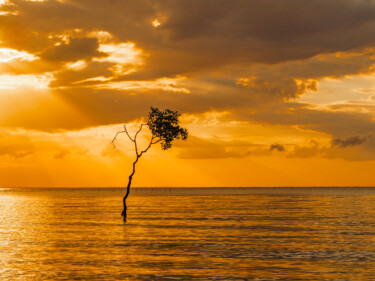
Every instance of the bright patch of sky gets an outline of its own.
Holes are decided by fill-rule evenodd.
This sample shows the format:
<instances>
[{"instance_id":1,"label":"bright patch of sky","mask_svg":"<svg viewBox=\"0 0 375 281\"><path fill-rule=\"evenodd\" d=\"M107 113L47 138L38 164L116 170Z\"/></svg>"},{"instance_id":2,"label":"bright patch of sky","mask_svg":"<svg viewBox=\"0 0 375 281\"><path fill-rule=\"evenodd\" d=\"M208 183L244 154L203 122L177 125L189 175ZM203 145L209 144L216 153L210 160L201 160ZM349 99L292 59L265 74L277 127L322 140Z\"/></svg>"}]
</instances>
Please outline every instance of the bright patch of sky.
<instances>
[{"instance_id":1,"label":"bright patch of sky","mask_svg":"<svg viewBox=\"0 0 375 281\"><path fill-rule=\"evenodd\" d=\"M8 48L0 48L0 63L9 62L13 60L30 61L36 60L38 58L33 55L23 51L19 51L14 49Z\"/></svg>"},{"instance_id":2,"label":"bright patch of sky","mask_svg":"<svg viewBox=\"0 0 375 281\"><path fill-rule=\"evenodd\" d=\"M320 106L338 104L342 104L355 101L358 102L370 102L372 101L371 97L375 96L375 73L370 75L366 75L350 76L339 79L334 79L328 78L322 79L319 83L319 87L318 91L307 91L302 97L297 100L299 102Z\"/></svg>"},{"instance_id":3,"label":"bright patch of sky","mask_svg":"<svg viewBox=\"0 0 375 281\"><path fill-rule=\"evenodd\" d=\"M4 75L0 75L0 90L13 90L19 88L25 88L29 87L37 89L47 89L50 82L52 81L53 77L51 74L37 75L10 75L6 74Z\"/></svg>"}]
</instances>

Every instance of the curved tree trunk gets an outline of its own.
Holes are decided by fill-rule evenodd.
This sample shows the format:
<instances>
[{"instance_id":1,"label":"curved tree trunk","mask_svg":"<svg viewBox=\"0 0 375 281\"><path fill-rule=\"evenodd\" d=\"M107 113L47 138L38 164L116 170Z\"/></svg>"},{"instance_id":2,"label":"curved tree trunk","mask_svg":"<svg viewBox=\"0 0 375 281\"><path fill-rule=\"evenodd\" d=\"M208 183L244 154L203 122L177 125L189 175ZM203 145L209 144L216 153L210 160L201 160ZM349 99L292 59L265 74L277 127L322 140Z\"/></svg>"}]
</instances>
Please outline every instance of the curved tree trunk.
<instances>
[{"instance_id":1,"label":"curved tree trunk","mask_svg":"<svg viewBox=\"0 0 375 281\"><path fill-rule=\"evenodd\" d=\"M123 209L122 214L124 222L128 221L127 220L127 209L126 200L129 195L133 176L135 172L135 166L138 161L140 157L140 156L137 155L137 157L135 161L133 163L133 170L130 176L129 177L126 193L124 197L123 198Z\"/></svg>"},{"instance_id":2,"label":"curved tree trunk","mask_svg":"<svg viewBox=\"0 0 375 281\"><path fill-rule=\"evenodd\" d=\"M133 163L133 168L132 172L129 177L128 183L125 196L123 198L123 209L122 214L124 222L126 222L127 218L127 209L126 200L129 195L133 176L135 172L135 167L140 157L146 152L147 152L152 145L157 143L161 141L159 139L155 141L156 137L152 136L149 144L146 149L145 149L139 153L138 154L137 137L138 135L141 131L144 125L148 125L146 124L141 124L140 128L139 129L136 133L133 139L129 134L127 130L126 125L124 125L124 131L121 131L117 133L112 141L112 142L115 148L114 140L115 141L118 134L122 133L126 133L131 141L134 143L135 147L136 159Z\"/></svg>"}]
</instances>

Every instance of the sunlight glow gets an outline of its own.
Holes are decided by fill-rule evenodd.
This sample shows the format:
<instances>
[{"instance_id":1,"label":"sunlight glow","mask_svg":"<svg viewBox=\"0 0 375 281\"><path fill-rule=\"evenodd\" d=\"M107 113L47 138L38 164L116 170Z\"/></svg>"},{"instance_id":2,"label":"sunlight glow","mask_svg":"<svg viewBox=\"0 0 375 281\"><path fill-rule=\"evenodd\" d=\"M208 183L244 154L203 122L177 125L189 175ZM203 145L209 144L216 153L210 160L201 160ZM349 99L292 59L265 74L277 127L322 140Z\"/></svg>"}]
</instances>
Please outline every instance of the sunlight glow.
<instances>
[{"instance_id":1,"label":"sunlight glow","mask_svg":"<svg viewBox=\"0 0 375 281\"><path fill-rule=\"evenodd\" d=\"M98 76L98 77L89 78L84 80L74 82L71 84L79 84L87 82L104 82L108 81L112 79L111 77Z\"/></svg>"},{"instance_id":2,"label":"sunlight glow","mask_svg":"<svg viewBox=\"0 0 375 281\"><path fill-rule=\"evenodd\" d=\"M6 74L4 75L0 75L0 90L12 90L23 87L31 87L37 89L47 89L49 84L53 79L53 78L52 74L46 73L48 74L40 75L10 75Z\"/></svg>"},{"instance_id":3,"label":"sunlight glow","mask_svg":"<svg viewBox=\"0 0 375 281\"><path fill-rule=\"evenodd\" d=\"M373 73L366 75L347 76L339 79L325 78L319 81L319 87L314 88L314 83L312 79L308 79L312 82L312 87L306 87L306 92L295 101L301 103L306 103L314 106L317 108L327 108L344 111L365 112L372 111L375 103L373 98L375 95L375 76Z\"/></svg>"},{"instance_id":4,"label":"sunlight glow","mask_svg":"<svg viewBox=\"0 0 375 281\"><path fill-rule=\"evenodd\" d=\"M140 64L141 60L142 50L136 48L134 43L130 43L110 44L101 44L98 50L101 52L104 52L108 54L108 56L104 58L98 58L94 60L98 61L105 61L120 64Z\"/></svg>"},{"instance_id":5,"label":"sunlight glow","mask_svg":"<svg viewBox=\"0 0 375 281\"><path fill-rule=\"evenodd\" d=\"M256 84L251 81L257 80L255 79L259 78L256 76L252 76L247 78L243 77L238 79L236 83L237 85L241 85L247 87L254 87L255 85Z\"/></svg>"},{"instance_id":6,"label":"sunlight glow","mask_svg":"<svg viewBox=\"0 0 375 281\"><path fill-rule=\"evenodd\" d=\"M162 78L152 81L127 81L117 82L99 85L95 85L95 87L103 89L129 90L132 89L156 89L161 90L178 93L190 94L190 90L184 87L178 87L178 83L186 78Z\"/></svg>"},{"instance_id":7,"label":"sunlight glow","mask_svg":"<svg viewBox=\"0 0 375 281\"><path fill-rule=\"evenodd\" d=\"M67 66L65 67L72 70L79 71L84 69L87 67L87 63L84 60L80 60L72 63L68 63L64 66Z\"/></svg>"},{"instance_id":8,"label":"sunlight glow","mask_svg":"<svg viewBox=\"0 0 375 281\"><path fill-rule=\"evenodd\" d=\"M114 75L128 75L137 71L138 70L134 67L130 67L130 69L128 65L126 65L116 64L109 68L110 72L111 70Z\"/></svg>"},{"instance_id":9,"label":"sunlight glow","mask_svg":"<svg viewBox=\"0 0 375 281\"><path fill-rule=\"evenodd\" d=\"M94 30L96 31L92 31L87 34L89 36L87 37L92 37L97 38L100 43L104 43L112 39L113 37L114 36L110 33L106 31L100 30Z\"/></svg>"},{"instance_id":10,"label":"sunlight glow","mask_svg":"<svg viewBox=\"0 0 375 281\"><path fill-rule=\"evenodd\" d=\"M14 49L8 48L0 48L0 63L8 62L13 60L30 61L36 60L38 58L33 55L23 51L19 51Z\"/></svg>"},{"instance_id":11,"label":"sunlight glow","mask_svg":"<svg viewBox=\"0 0 375 281\"><path fill-rule=\"evenodd\" d=\"M152 25L156 28L160 26L161 24L159 20L157 19L156 19L152 21Z\"/></svg>"},{"instance_id":12,"label":"sunlight glow","mask_svg":"<svg viewBox=\"0 0 375 281\"><path fill-rule=\"evenodd\" d=\"M0 16L14 15L18 15L20 13L17 11L0 11Z\"/></svg>"}]
</instances>

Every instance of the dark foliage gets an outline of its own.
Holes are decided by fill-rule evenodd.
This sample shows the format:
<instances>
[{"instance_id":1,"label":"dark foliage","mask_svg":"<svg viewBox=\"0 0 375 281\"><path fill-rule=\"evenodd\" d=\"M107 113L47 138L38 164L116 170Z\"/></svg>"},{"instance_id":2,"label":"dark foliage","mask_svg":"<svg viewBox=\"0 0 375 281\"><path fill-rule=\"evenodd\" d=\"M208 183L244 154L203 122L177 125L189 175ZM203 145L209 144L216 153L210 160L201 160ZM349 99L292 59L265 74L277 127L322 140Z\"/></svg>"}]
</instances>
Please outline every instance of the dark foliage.
<instances>
[{"instance_id":1,"label":"dark foliage","mask_svg":"<svg viewBox=\"0 0 375 281\"><path fill-rule=\"evenodd\" d=\"M177 111L173 111L168 109L161 111L157 108L151 107L151 111L149 113L148 117L147 124L152 133L153 137L159 138L161 145L162 149L165 150L171 148L173 139L177 139L186 140L188 136L188 133L186 129L179 126L178 118L180 115Z\"/></svg>"}]
</instances>

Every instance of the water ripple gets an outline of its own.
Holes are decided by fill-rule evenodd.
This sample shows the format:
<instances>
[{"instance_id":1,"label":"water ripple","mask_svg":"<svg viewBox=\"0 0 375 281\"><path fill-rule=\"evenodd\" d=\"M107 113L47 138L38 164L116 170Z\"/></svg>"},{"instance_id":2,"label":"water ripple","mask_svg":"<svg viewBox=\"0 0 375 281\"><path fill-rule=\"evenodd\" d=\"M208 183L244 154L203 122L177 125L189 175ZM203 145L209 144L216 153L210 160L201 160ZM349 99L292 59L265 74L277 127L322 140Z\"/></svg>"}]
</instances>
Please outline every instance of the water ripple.
<instances>
[{"instance_id":1,"label":"water ripple","mask_svg":"<svg viewBox=\"0 0 375 281\"><path fill-rule=\"evenodd\" d=\"M110 194L105 196L79 196L70 190L69 194L56 196L36 193L28 194L8 191L0 194L0 280L18 280L25 281L50 280L289 280L375 280L375 275L370 269L375 266L375 195L354 196L321 195L285 195L279 196L258 194L235 196L173 196L130 197L129 202L129 221L125 225L120 221L121 198Z\"/></svg>"}]
</instances>

